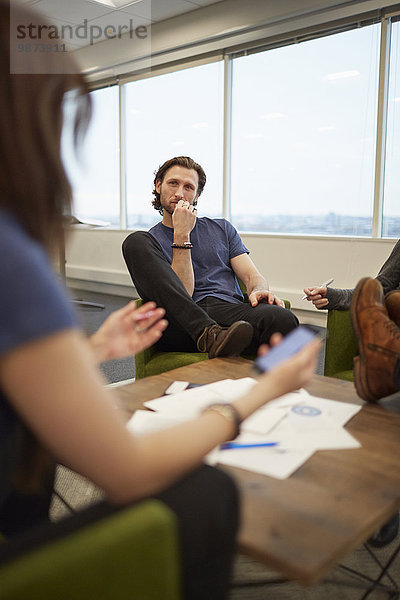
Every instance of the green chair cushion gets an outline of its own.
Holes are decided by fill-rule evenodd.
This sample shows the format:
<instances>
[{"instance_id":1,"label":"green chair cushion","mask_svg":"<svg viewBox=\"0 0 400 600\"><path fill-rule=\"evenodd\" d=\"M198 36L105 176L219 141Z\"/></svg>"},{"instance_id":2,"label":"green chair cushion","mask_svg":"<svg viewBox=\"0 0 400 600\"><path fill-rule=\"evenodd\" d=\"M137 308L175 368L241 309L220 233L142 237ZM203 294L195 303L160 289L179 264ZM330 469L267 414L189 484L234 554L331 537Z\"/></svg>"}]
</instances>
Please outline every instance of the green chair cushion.
<instances>
[{"instance_id":1,"label":"green chair cushion","mask_svg":"<svg viewBox=\"0 0 400 600\"><path fill-rule=\"evenodd\" d=\"M179 600L180 595L179 559L175 517L170 509L157 500L149 500L120 511L37 549L0 567L0 600L125 600L130 597L145 600Z\"/></svg>"},{"instance_id":2,"label":"green chair cushion","mask_svg":"<svg viewBox=\"0 0 400 600\"><path fill-rule=\"evenodd\" d=\"M206 360L208 357L208 353L170 352L164 352L156 351L151 357L144 367L144 376L156 375L170 370ZM135 374L137 379L140 378L137 371Z\"/></svg>"},{"instance_id":3,"label":"green chair cushion","mask_svg":"<svg viewBox=\"0 0 400 600\"><path fill-rule=\"evenodd\" d=\"M350 311L343 311L333 310L328 312L327 323L327 333L325 353L325 360L324 375L338 378L353 382L353 358L359 353L357 340L354 334L351 322Z\"/></svg>"},{"instance_id":4,"label":"green chair cushion","mask_svg":"<svg viewBox=\"0 0 400 600\"><path fill-rule=\"evenodd\" d=\"M338 378L343 380L353 382L354 380L354 371L352 370L344 370L346 371L342 371L332 374L334 375L329 375L332 377Z\"/></svg>"}]
</instances>

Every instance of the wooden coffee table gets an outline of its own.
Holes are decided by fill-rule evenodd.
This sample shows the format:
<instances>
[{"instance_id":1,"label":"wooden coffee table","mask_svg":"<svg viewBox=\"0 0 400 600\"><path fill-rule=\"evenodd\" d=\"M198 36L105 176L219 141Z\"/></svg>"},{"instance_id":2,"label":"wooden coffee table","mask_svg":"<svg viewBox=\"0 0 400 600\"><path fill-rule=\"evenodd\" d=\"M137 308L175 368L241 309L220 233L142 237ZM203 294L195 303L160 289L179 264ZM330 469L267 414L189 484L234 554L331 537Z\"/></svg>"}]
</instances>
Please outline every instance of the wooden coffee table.
<instances>
[{"instance_id":1,"label":"wooden coffee table","mask_svg":"<svg viewBox=\"0 0 400 600\"><path fill-rule=\"evenodd\" d=\"M241 551L275 569L289 579L296 580L304 585L312 585L322 578L349 553L362 544L371 534L391 517L400 506L400 395L376 405L365 405L356 394L353 384L337 379L316 376L307 388L311 394L340 401L363 404L363 408L346 426L347 430L361 442L361 449L326 451L318 451L288 479L280 480L237 468L223 466L233 477L241 490L242 502L242 523L239 535L239 547ZM239 378L251 375L251 362L241 358L218 358L173 370L114 389L129 416L147 400L160 396L172 381L183 380L195 383L208 383L225 378Z\"/></svg>"}]
</instances>

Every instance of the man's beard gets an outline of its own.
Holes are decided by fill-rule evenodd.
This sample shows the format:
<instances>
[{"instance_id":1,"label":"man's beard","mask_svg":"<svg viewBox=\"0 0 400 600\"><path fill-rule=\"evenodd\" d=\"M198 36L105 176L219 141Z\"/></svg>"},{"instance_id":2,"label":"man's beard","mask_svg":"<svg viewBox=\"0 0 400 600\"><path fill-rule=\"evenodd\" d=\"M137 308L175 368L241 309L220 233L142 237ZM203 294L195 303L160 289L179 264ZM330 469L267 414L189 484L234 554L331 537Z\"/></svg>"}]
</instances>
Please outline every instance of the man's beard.
<instances>
[{"instance_id":1,"label":"man's beard","mask_svg":"<svg viewBox=\"0 0 400 600\"><path fill-rule=\"evenodd\" d=\"M162 200L161 196L160 198L160 205L162 209L166 212L171 215L173 215L174 212L176 207L176 203L172 208L170 204L169 207L166 202ZM191 205L194 206L196 209L197 203L198 202L195 202Z\"/></svg>"},{"instance_id":2,"label":"man's beard","mask_svg":"<svg viewBox=\"0 0 400 600\"><path fill-rule=\"evenodd\" d=\"M175 208L176 204L172 209L171 205L168 206L160 197L160 204L162 209L166 212L171 215L173 215Z\"/></svg>"},{"instance_id":3,"label":"man's beard","mask_svg":"<svg viewBox=\"0 0 400 600\"><path fill-rule=\"evenodd\" d=\"M168 213L168 214L173 215L175 209L176 208L172 209L168 207L162 206L163 210Z\"/></svg>"}]
</instances>

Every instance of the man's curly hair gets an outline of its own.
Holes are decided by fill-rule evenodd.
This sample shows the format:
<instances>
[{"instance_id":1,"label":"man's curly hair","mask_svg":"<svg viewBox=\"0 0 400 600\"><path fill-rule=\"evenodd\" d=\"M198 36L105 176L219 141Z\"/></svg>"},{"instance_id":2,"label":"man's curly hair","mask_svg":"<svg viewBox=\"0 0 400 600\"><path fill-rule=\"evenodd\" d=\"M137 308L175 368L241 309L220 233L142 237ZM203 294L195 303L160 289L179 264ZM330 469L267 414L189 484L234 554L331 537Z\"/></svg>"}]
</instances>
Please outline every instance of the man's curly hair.
<instances>
[{"instance_id":1,"label":"man's curly hair","mask_svg":"<svg viewBox=\"0 0 400 600\"><path fill-rule=\"evenodd\" d=\"M199 180L197 194L200 196L204 188L206 181L206 176L203 168L190 157L181 156L172 158L163 163L155 173L154 184L154 188L152 193L155 197L152 202L153 207L162 215L163 211L160 200L160 195L156 190L156 183L159 181L163 182L166 173L172 166L180 166L188 169L192 169L197 172ZM197 198L193 205L196 206L197 202Z\"/></svg>"}]
</instances>

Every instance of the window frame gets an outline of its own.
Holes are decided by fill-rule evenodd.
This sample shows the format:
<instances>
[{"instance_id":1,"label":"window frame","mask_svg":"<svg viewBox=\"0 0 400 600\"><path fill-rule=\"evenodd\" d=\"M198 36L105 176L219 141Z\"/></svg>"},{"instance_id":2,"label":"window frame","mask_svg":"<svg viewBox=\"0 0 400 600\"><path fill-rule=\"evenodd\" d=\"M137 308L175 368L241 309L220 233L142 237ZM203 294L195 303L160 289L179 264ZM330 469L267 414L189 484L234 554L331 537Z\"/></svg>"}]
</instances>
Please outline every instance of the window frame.
<instances>
[{"instance_id":1,"label":"window frame","mask_svg":"<svg viewBox=\"0 0 400 600\"><path fill-rule=\"evenodd\" d=\"M240 56L261 52L270 49L336 34L352 29L379 23L381 28L381 39L379 59L378 104L375 169L374 176L374 193L371 236L346 236L346 239L362 237L368 239L395 239L382 236L382 226L383 218L388 101L391 31L392 23L400 18L400 8L375 10L358 17L353 16L322 25L313 26L283 34L250 42L225 49L198 55L188 60L167 62L153 69L116 77L112 80L92 82L91 90L117 85L119 92L120 184L120 229L127 229L126 159L126 111L125 84L132 81L222 60L224 61L223 133L222 216L230 221L231 215L231 165L232 83L232 70L233 60ZM254 233L243 231L247 235L284 236L292 237L297 236L315 238L344 237L320 234L315 235L301 234L261 232Z\"/></svg>"}]
</instances>

